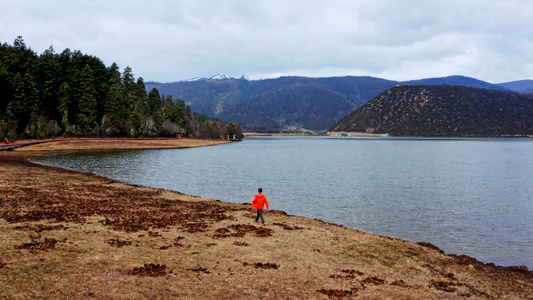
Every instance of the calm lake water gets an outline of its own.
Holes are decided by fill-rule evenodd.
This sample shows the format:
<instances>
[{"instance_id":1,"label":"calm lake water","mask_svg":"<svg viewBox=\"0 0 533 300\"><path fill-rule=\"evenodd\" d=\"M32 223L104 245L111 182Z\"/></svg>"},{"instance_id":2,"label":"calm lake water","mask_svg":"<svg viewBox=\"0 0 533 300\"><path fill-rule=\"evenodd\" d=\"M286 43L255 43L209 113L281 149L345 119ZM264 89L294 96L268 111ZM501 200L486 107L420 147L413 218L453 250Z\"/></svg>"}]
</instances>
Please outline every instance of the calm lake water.
<instances>
[{"instance_id":1,"label":"calm lake water","mask_svg":"<svg viewBox=\"0 0 533 300\"><path fill-rule=\"evenodd\" d=\"M408 240L413 242L424 241L436 245L448 254L465 254L486 262L492 262L502 266L524 265L533 270L533 141L522 139L443 140L436 139L267 137L263 138L247 138L241 142L210 147L190 149L131 151L56 156L34 159L39 163L92 173L134 184L179 191L183 193L238 203L248 202L261 186L272 207L291 214L321 219L365 231ZM268 223L268 211L264 215Z\"/></svg>"}]
</instances>

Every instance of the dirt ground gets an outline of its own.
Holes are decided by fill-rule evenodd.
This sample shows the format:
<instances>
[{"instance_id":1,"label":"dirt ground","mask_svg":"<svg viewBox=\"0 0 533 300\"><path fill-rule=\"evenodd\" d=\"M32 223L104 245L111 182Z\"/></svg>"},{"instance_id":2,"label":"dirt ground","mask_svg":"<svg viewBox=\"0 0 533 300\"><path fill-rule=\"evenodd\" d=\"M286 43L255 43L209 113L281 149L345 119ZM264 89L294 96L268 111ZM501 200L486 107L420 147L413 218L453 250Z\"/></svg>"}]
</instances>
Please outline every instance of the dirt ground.
<instances>
[{"instance_id":1,"label":"dirt ground","mask_svg":"<svg viewBox=\"0 0 533 300\"><path fill-rule=\"evenodd\" d=\"M266 227L254 222L255 213L249 204L235 204L196 197L170 191L129 185L101 177L32 164L26 159L33 156L81 151L107 151L119 149L148 149L211 146L221 142L202 140L108 140L58 141L20 148L0 154L0 299L306 299L533 299L533 273L524 267L499 267L492 264L484 264L466 256L446 255L431 244L410 242L367 233L326 222L288 215L281 211L265 210Z\"/></svg>"}]
</instances>

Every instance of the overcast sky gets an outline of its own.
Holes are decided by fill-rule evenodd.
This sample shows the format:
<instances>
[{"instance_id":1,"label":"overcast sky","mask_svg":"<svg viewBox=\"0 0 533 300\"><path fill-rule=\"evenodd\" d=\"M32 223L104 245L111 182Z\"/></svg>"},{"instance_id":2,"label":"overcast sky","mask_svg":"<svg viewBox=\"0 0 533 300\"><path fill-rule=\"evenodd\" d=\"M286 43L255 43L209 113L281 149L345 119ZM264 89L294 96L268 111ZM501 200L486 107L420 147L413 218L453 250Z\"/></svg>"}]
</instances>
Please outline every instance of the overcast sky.
<instances>
[{"instance_id":1,"label":"overcast sky","mask_svg":"<svg viewBox=\"0 0 533 300\"><path fill-rule=\"evenodd\" d=\"M67 48L98 57L108 66L115 62L123 69L128 66L132 68L134 75L148 81L170 82L184 80L199 76L207 77L220 72L237 78L245 74L251 79L271 78L296 75L314 77L342 76L346 75L378 77L393 80L405 80L454 75L463 75L494 83L533 78L533 1L527 0L273 0L105 0L98 1L65 0L0 0L0 42L11 44L21 34L27 46L40 54L52 45L57 53Z\"/></svg>"}]
</instances>

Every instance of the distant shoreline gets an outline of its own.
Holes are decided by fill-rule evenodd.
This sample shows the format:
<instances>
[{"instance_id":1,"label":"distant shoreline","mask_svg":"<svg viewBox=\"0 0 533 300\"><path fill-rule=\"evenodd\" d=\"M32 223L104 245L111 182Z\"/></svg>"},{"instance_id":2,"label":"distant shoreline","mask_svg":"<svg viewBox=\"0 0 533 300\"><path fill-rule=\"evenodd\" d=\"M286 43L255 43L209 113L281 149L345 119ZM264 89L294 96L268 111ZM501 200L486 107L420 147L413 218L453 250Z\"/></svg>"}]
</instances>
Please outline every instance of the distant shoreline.
<instances>
[{"instance_id":1,"label":"distant shoreline","mask_svg":"<svg viewBox=\"0 0 533 300\"><path fill-rule=\"evenodd\" d=\"M277 136L289 136L328 137L332 136L349 137L357 137L380 138L409 139L439 139L443 140L450 139L448 140L457 139L529 139L533 138L533 135L485 135L476 135L472 134L465 136L396 136L387 134L383 134L359 132L335 131L329 131L327 132L322 132L282 133L244 133L244 137L251 137L258 136L256 137Z\"/></svg>"},{"instance_id":2,"label":"distant shoreline","mask_svg":"<svg viewBox=\"0 0 533 300\"><path fill-rule=\"evenodd\" d=\"M353 136L370 137L379 137L383 134L374 134L358 132L312 132L290 133L283 133L279 132L281 133L244 133L244 136L299 136L330 136L336 134L344 134Z\"/></svg>"}]
</instances>

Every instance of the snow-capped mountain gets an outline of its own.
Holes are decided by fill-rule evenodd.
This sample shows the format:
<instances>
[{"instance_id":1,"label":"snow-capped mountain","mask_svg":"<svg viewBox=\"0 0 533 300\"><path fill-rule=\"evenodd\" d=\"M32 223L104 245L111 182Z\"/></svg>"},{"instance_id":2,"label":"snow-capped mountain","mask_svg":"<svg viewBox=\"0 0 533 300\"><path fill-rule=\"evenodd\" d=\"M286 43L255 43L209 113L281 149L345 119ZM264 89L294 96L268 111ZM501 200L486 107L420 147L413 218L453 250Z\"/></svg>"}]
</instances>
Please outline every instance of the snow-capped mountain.
<instances>
[{"instance_id":1,"label":"snow-capped mountain","mask_svg":"<svg viewBox=\"0 0 533 300\"><path fill-rule=\"evenodd\" d=\"M217 80L232 79L236 79L236 78L229 76L226 75L222 73L219 73L215 75L210 77L209 79L212 80Z\"/></svg>"},{"instance_id":2,"label":"snow-capped mountain","mask_svg":"<svg viewBox=\"0 0 533 300\"><path fill-rule=\"evenodd\" d=\"M213 80L235 80L239 78L232 77L227 75L223 73L219 73L217 74L207 78L205 77L196 77L185 81L194 81ZM238 79L242 80L248 80L248 77L244 75L240 78Z\"/></svg>"}]
</instances>

